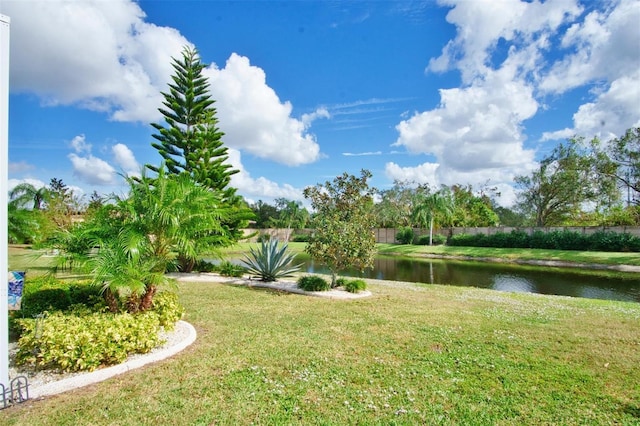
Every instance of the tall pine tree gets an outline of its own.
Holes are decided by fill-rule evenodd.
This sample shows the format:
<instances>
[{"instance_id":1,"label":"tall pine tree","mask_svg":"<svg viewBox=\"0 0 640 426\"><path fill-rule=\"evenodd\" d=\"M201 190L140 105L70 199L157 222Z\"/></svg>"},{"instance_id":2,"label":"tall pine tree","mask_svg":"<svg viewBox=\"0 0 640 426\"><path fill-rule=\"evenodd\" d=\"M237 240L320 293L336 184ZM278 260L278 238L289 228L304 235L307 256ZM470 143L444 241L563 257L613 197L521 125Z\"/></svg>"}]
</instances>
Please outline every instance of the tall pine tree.
<instances>
[{"instance_id":1,"label":"tall pine tree","mask_svg":"<svg viewBox=\"0 0 640 426\"><path fill-rule=\"evenodd\" d=\"M221 193L222 205L218 207L230 212L222 226L231 241L238 241L243 235L242 229L254 215L241 196L236 195L236 189L230 186L231 176L238 172L228 161L228 149L222 142L223 132L217 127L218 123L214 102L209 93L209 82L202 72L206 65L201 62L198 52L195 48L185 47L181 59L173 59L172 65L174 70L168 92L162 92L164 97L163 108L159 108L165 122L151 124L158 133L152 135L158 141L151 144L163 158L164 166L170 174L188 174L194 181L211 190ZM185 271L191 271L195 262L195 258L180 256L180 268ZM158 172L158 166L146 165L149 169Z\"/></svg>"},{"instance_id":2,"label":"tall pine tree","mask_svg":"<svg viewBox=\"0 0 640 426\"><path fill-rule=\"evenodd\" d=\"M209 84L206 77L202 75L202 70L207 66L201 63L197 50L187 47L183 50L181 60L173 59L174 74L168 92L162 92L164 97L163 108L158 108L165 120L165 124L151 123L158 132L152 136L159 142L151 143L157 149L163 158L168 171L175 174L186 173L192 176L195 181L210 189L223 191L225 199L234 199L236 189L228 186L232 177L237 171L228 162L228 150L222 141L223 132L217 127L216 109L209 93ZM149 166L152 170L157 171L157 167Z\"/></svg>"}]
</instances>

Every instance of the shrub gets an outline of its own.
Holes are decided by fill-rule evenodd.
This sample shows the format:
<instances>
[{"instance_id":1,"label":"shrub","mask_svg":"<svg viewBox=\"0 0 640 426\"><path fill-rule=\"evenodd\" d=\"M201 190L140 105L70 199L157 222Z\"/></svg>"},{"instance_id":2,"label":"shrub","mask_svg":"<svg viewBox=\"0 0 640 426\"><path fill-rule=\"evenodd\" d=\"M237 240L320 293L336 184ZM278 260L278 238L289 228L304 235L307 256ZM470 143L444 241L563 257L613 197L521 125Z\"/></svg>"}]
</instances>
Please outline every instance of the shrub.
<instances>
[{"instance_id":1,"label":"shrub","mask_svg":"<svg viewBox=\"0 0 640 426\"><path fill-rule=\"evenodd\" d=\"M608 231L600 231L593 234L588 237L588 245L590 250L605 251L615 251L619 252L632 251L640 251L640 238L633 236L628 233L616 233Z\"/></svg>"},{"instance_id":2,"label":"shrub","mask_svg":"<svg viewBox=\"0 0 640 426\"><path fill-rule=\"evenodd\" d=\"M184 313L184 309L178 300L178 295L175 293L167 291L163 291L155 295L153 302L153 311L157 314L160 326L162 326L167 330L172 330L174 327L176 322L181 319Z\"/></svg>"},{"instance_id":3,"label":"shrub","mask_svg":"<svg viewBox=\"0 0 640 426\"><path fill-rule=\"evenodd\" d=\"M198 272L213 272L216 268L216 266L211 262L206 261L206 260L201 259L196 262L196 263L194 267L194 270Z\"/></svg>"},{"instance_id":4,"label":"shrub","mask_svg":"<svg viewBox=\"0 0 640 426\"><path fill-rule=\"evenodd\" d=\"M565 250L589 250L589 236L582 233L564 230L565 231L555 231L550 234L548 238L549 244L547 248Z\"/></svg>"},{"instance_id":5,"label":"shrub","mask_svg":"<svg viewBox=\"0 0 640 426\"><path fill-rule=\"evenodd\" d=\"M220 275L224 276L235 277L239 277L243 276L247 269L241 265L237 265L225 260L219 264L216 268L220 274Z\"/></svg>"},{"instance_id":6,"label":"shrub","mask_svg":"<svg viewBox=\"0 0 640 426\"><path fill-rule=\"evenodd\" d=\"M68 288L70 301L71 305L81 304L90 307L102 304L104 300L102 296L100 287L93 285L88 282L78 282L76 283L71 283Z\"/></svg>"},{"instance_id":7,"label":"shrub","mask_svg":"<svg viewBox=\"0 0 640 426\"><path fill-rule=\"evenodd\" d=\"M308 234L297 234L292 236L292 241L295 242L309 242L310 238L310 235Z\"/></svg>"},{"instance_id":8,"label":"shrub","mask_svg":"<svg viewBox=\"0 0 640 426\"><path fill-rule=\"evenodd\" d=\"M482 234L477 234L473 235L467 234L458 234L452 236L449 241L449 245L454 246L460 246L481 247L485 246L484 241L486 237Z\"/></svg>"},{"instance_id":9,"label":"shrub","mask_svg":"<svg viewBox=\"0 0 640 426\"><path fill-rule=\"evenodd\" d=\"M146 353L161 343L158 337L159 325L158 315L154 312L147 312L139 315L100 313L79 310L71 313L54 312L36 326L36 320L32 319L17 320L22 332L18 344L19 349L16 358L16 364L30 366L37 369L53 369L65 371L91 371L101 366L123 362L131 353Z\"/></svg>"},{"instance_id":10,"label":"shrub","mask_svg":"<svg viewBox=\"0 0 640 426\"><path fill-rule=\"evenodd\" d=\"M354 293L359 293L360 291L364 291L366 288L366 283L364 280L358 279L357 280L353 280L347 281L344 285L344 287L347 292Z\"/></svg>"},{"instance_id":11,"label":"shrub","mask_svg":"<svg viewBox=\"0 0 640 426\"><path fill-rule=\"evenodd\" d=\"M415 237L413 230L411 227L403 227L398 230L398 231L396 235L396 241L397 241L401 244L411 244L413 241Z\"/></svg>"},{"instance_id":12,"label":"shrub","mask_svg":"<svg viewBox=\"0 0 640 426\"><path fill-rule=\"evenodd\" d=\"M252 246L250 249L250 254L245 256L243 262L247 265L249 272L257 274L265 282L275 281L279 278L289 276L293 273L299 270L301 265L292 265L295 255L291 253L287 252L288 244L284 243L279 247L278 240L274 238L268 241L263 241L260 246L256 251Z\"/></svg>"},{"instance_id":13,"label":"shrub","mask_svg":"<svg viewBox=\"0 0 640 426\"><path fill-rule=\"evenodd\" d=\"M447 237L443 235L439 234L434 234L432 237L432 244L435 245L441 245L446 243L447 239ZM429 245L429 235L421 235L421 236L417 238L416 243L418 245Z\"/></svg>"},{"instance_id":14,"label":"shrub","mask_svg":"<svg viewBox=\"0 0 640 426\"><path fill-rule=\"evenodd\" d=\"M304 276L299 278L297 282L298 287L306 291L326 291L330 289L330 284L326 280L319 276L310 275L308 276Z\"/></svg>"},{"instance_id":15,"label":"shrub","mask_svg":"<svg viewBox=\"0 0 640 426\"><path fill-rule=\"evenodd\" d=\"M266 233L265 233L258 235L257 241L261 243L264 242L268 242L270 239L271 241L271 235Z\"/></svg>"},{"instance_id":16,"label":"shrub","mask_svg":"<svg viewBox=\"0 0 640 426\"><path fill-rule=\"evenodd\" d=\"M71 305L71 299L69 295L69 288L60 286L58 287L44 287L32 292L24 292L23 295L21 305L21 314L25 317L31 317L46 311L58 311L68 309Z\"/></svg>"},{"instance_id":17,"label":"shrub","mask_svg":"<svg viewBox=\"0 0 640 426\"><path fill-rule=\"evenodd\" d=\"M346 278L342 277L336 279L336 286L344 286L347 282L348 280Z\"/></svg>"}]
</instances>

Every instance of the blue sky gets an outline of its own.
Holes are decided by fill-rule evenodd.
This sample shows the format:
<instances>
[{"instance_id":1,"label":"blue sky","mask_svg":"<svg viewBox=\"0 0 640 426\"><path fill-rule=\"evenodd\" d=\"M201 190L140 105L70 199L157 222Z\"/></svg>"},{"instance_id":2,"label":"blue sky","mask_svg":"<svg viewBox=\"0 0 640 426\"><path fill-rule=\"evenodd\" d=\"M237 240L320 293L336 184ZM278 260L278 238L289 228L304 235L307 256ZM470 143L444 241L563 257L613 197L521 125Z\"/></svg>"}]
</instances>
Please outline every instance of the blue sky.
<instances>
[{"instance_id":1,"label":"blue sky","mask_svg":"<svg viewBox=\"0 0 640 426\"><path fill-rule=\"evenodd\" d=\"M121 174L137 174L144 163L159 164L160 156L151 146L153 130L149 123L162 121L158 111L171 71L170 61L188 44L196 47L205 63L220 126L234 166L240 171L231 182L249 202L283 198L303 200L302 189L344 173L358 174L363 167L373 172L372 186L387 190L397 179L438 186L456 184L498 187L501 205L510 205L515 199L512 177L530 173L543 156L572 135L609 139L640 123L640 4L637 0L520 2L515 0L371 1L154 1L104 0L61 1L2 0L0 13L11 17L11 60L9 150L9 187L24 181L39 186L59 177L79 194L124 192Z\"/></svg>"}]
</instances>

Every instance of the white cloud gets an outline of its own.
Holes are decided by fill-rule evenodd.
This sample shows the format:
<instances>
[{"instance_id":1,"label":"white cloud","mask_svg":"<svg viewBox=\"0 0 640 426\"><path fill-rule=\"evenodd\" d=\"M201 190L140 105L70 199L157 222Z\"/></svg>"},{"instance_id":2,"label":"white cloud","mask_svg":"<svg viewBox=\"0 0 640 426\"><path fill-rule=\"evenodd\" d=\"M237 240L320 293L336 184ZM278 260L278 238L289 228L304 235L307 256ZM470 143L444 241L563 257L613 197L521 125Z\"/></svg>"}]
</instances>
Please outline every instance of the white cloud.
<instances>
[{"instance_id":1,"label":"white cloud","mask_svg":"<svg viewBox=\"0 0 640 426\"><path fill-rule=\"evenodd\" d=\"M320 118L324 118L327 119L331 117L329 111L325 107L321 107L316 109L314 112L302 115L301 120L307 128L312 124L312 122Z\"/></svg>"},{"instance_id":2,"label":"white cloud","mask_svg":"<svg viewBox=\"0 0 640 426\"><path fill-rule=\"evenodd\" d=\"M129 176L134 175L138 176L141 171L141 166L137 161L132 151L125 145L121 143L119 143L111 147L114 156L114 160L117 165Z\"/></svg>"},{"instance_id":3,"label":"white cloud","mask_svg":"<svg viewBox=\"0 0 640 426\"><path fill-rule=\"evenodd\" d=\"M92 148L92 145L86 142L86 138L84 134L83 134L76 136L71 140L70 145L74 150L77 153L90 153Z\"/></svg>"},{"instance_id":4,"label":"white cloud","mask_svg":"<svg viewBox=\"0 0 640 426\"><path fill-rule=\"evenodd\" d=\"M583 21L574 23L566 32L561 42L561 46L567 54L563 58L554 64L551 69L541 82L540 86L542 90L554 93L563 93L571 89L600 79L604 79L610 82L636 72L640 66L640 60L638 40L638 24L640 20L640 4L635 0L623 0L607 11L593 11L586 16Z\"/></svg>"},{"instance_id":5,"label":"white cloud","mask_svg":"<svg viewBox=\"0 0 640 426\"><path fill-rule=\"evenodd\" d=\"M288 184L281 185L263 177L253 178L247 170L243 166L241 160L241 153L237 150L229 148L228 153L229 155L228 162L239 172L231 176L231 186L236 188L249 199L253 197L264 199L286 198L292 200L303 200L302 190L294 187Z\"/></svg>"},{"instance_id":6,"label":"white cloud","mask_svg":"<svg viewBox=\"0 0 640 426\"><path fill-rule=\"evenodd\" d=\"M8 172L11 174L23 173L31 170L35 169L35 166L24 161L20 161L22 162L9 162L8 167Z\"/></svg>"},{"instance_id":7,"label":"white cloud","mask_svg":"<svg viewBox=\"0 0 640 426\"><path fill-rule=\"evenodd\" d=\"M310 163L320 158L320 149L313 135L307 133L307 126L304 121L291 117L292 107L290 102L281 102L274 90L266 84L266 74L261 68L251 65L248 58L233 53L226 62L225 68L220 69L214 63L204 71L204 75L208 76L211 84L210 90L215 101L221 130L225 133L224 142L230 147L248 152L258 157L268 159L292 166Z\"/></svg>"},{"instance_id":8,"label":"white cloud","mask_svg":"<svg viewBox=\"0 0 640 426\"><path fill-rule=\"evenodd\" d=\"M439 187L439 180L437 176L437 171L440 164L434 163L424 163L421 165L414 167L402 167L393 162L390 162L385 165L385 174L391 181L414 182L420 184L428 184L433 187Z\"/></svg>"},{"instance_id":9,"label":"white cloud","mask_svg":"<svg viewBox=\"0 0 640 426\"><path fill-rule=\"evenodd\" d=\"M396 127L400 135L393 146L403 146L413 153L434 155L439 163L439 181L444 184L465 183L477 183L478 179L471 181L460 181L450 180L454 176L468 173L472 177L481 175L483 170L524 170L529 169L534 157L534 152L523 148L522 121L534 115L537 110L537 104L532 95L532 88L522 82L514 80L508 72L500 71L488 73L484 81L478 81L476 85L461 89L440 90L441 102L437 109L414 114L410 119L400 122Z\"/></svg>"},{"instance_id":10,"label":"white cloud","mask_svg":"<svg viewBox=\"0 0 640 426\"><path fill-rule=\"evenodd\" d=\"M591 91L593 99L579 106L573 117L573 127L544 133L543 140L563 139L575 135L579 135L587 137L598 136L604 139L621 136L628 128L640 125L640 51L638 43L638 24L640 20L640 3L633 0L623 0L607 11L592 11L583 21L570 26L562 40L562 46L568 53L551 68L541 81L541 91L560 94L576 87L592 85Z\"/></svg>"},{"instance_id":11,"label":"white cloud","mask_svg":"<svg viewBox=\"0 0 640 426\"><path fill-rule=\"evenodd\" d=\"M453 68L461 70L464 84L470 84L478 75L482 76L487 69L494 49L501 38L511 45L517 42L528 44L539 44L542 48L546 43L546 35L555 30L567 20L579 15L582 10L575 0L547 1L543 3L535 2L522 2L518 0L505 0L497 2L492 0L442 0L440 4L453 7L447 15L446 20L457 27L457 36L443 48L441 56L430 60L427 71L443 72Z\"/></svg>"},{"instance_id":12,"label":"white cloud","mask_svg":"<svg viewBox=\"0 0 640 426\"><path fill-rule=\"evenodd\" d=\"M171 74L170 57L179 55L182 47L189 42L174 29L156 26L145 22L145 14L136 2L128 0L98 1L99 0L66 2L50 1L3 1L0 10L11 17L12 41L12 91L35 93L49 105L76 104L88 109L107 112L113 120L150 122L159 117L157 109L161 102L160 90L164 88Z\"/></svg>"},{"instance_id":13,"label":"white cloud","mask_svg":"<svg viewBox=\"0 0 640 426\"><path fill-rule=\"evenodd\" d=\"M575 134L612 136L640 123L640 58L637 41L637 24L640 20L640 3L633 0L620 0L582 17L583 9L576 1L521 2L516 0L490 1L442 0L441 4L452 7L446 19L457 27L456 37L448 42L439 57L431 59L426 70L430 72L460 71L463 85L459 88L440 90L441 102L437 108L417 113L399 123L396 128L400 134L394 146L403 146L411 153L434 155L435 162L403 167L390 162L386 173L396 178L418 177L429 183L446 184L461 183L497 185L502 193L501 201L513 199L513 176L529 173L536 165L533 150L525 148L524 122L537 114L539 103L537 97L561 94L571 89L592 84L591 97L573 115L574 127L544 133L542 140L571 137ZM568 27L564 36L558 33ZM504 52L506 59L499 59Z\"/></svg>"},{"instance_id":14,"label":"white cloud","mask_svg":"<svg viewBox=\"0 0 640 426\"><path fill-rule=\"evenodd\" d=\"M118 184L118 170L108 162L93 155L91 151L93 146L86 141L85 135L78 135L71 140L70 145L74 150L74 153L70 153L68 157L72 164L73 174L83 182L92 185L106 186ZM126 176L140 175L140 166L131 150L121 142L109 147L115 163Z\"/></svg>"},{"instance_id":15,"label":"white cloud","mask_svg":"<svg viewBox=\"0 0 640 426\"><path fill-rule=\"evenodd\" d=\"M73 174L86 183L94 185L111 185L115 184L116 170L109 164L105 161L91 155L85 157L81 157L74 153L68 155L73 167Z\"/></svg>"}]
</instances>

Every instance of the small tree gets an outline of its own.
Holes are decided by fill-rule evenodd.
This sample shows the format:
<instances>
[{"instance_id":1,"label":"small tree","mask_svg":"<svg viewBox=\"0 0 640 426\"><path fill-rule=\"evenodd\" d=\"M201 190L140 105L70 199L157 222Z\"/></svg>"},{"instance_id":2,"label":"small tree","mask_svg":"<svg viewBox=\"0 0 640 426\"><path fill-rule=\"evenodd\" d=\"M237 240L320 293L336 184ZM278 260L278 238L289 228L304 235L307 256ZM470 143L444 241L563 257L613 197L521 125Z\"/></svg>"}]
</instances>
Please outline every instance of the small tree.
<instances>
[{"instance_id":1,"label":"small tree","mask_svg":"<svg viewBox=\"0 0 640 426\"><path fill-rule=\"evenodd\" d=\"M332 287L337 286L336 278L337 272L352 266L362 271L366 268L372 266L375 254L375 236L371 228L374 223L373 204L373 189L369 188L367 181L372 175L368 170L362 170L360 179L346 173L335 178L332 183L327 181L323 186L319 184L313 187L309 187L304 190L304 196L311 201L311 205L315 212L312 223L315 230L306 247L306 252L314 259L326 265L330 269L332 276Z\"/></svg>"},{"instance_id":2,"label":"small tree","mask_svg":"<svg viewBox=\"0 0 640 426\"><path fill-rule=\"evenodd\" d=\"M452 216L454 208L453 196L448 188L444 187L440 191L426 195L422 193L418 193L416 202L413 213L413 218L422 226L428 225L429 231L429 245L433 244L433 232L434 224L446 222Z\"/></svg>"}]
</instances>

